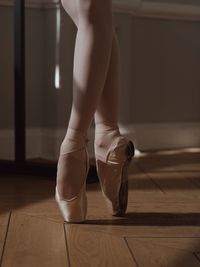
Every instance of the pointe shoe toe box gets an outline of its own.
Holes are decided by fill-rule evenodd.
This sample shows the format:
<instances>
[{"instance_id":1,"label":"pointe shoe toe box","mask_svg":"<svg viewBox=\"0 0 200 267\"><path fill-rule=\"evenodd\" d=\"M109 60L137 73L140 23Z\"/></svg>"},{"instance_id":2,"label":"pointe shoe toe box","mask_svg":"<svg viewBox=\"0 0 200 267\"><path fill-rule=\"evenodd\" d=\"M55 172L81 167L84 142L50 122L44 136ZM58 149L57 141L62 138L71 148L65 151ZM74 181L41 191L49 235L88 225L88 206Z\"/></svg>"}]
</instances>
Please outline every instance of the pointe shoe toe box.
<instances>
[{"instance_id":1,"label":"pointe shoe toe box","mask_svg":"<svg viewBox=\"0 0 200 267\"><path fill-rule=\"evenodd\" d=\"M57 188L56 186L56 188L55 199L58 204L60 210L62 214L65 221L68 222L83 222L85 219L87 211L87 198L85 192L85 186L86 188L85 182L79 193L77 196L69 200L67 200L60 198Z\"/></svg>"},{"instance_id":2,"label":"pointe shoe toe box","mask_svg":"<svg viewBox=\"0 0 200 267\"><path fill-rule=\"evenodd\" d=\"M85 178L84 182L80 188L78 194L74 197L70 199L65 199L60 197L56 184L55 191L55 200L57 203L61 213L65 221L68 222L77 223L84 222L87 214L87 204L86 185L86 181L88 172L90 167L89 160L89 155L87 149L86 150L86 167Z\"/></svg>"}]
</instances>

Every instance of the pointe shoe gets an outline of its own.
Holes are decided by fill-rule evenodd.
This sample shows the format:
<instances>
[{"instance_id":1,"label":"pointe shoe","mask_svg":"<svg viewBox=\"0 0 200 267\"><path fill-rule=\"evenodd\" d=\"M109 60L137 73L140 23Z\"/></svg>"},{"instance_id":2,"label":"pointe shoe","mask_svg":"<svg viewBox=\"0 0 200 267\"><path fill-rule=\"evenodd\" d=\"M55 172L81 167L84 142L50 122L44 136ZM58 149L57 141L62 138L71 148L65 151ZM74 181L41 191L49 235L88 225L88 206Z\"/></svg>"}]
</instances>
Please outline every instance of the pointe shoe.
<instances>
[{"instance_id":1,"label":"pointe shoe","mask_svg":"<svg viewBox=\"0 0 200 267\"><path fill-rule=\"evenodd\" d=\"M95 145L95 158L97 170L98 175L102 193L105 199L109 213L114 216L123 216L126 212L128 200L128 166L135 152L135 149L132 141L122 136L118 136L112 143L106 154L105 159L100 153L100 148ZM99 154L96 153L97 150Z\"/></svg>"},{"instance_id":2,"label":"pointe shoe","mask_svg":"<svg viewBox=\"0 0 200 267\"><path fill-rule=\"evenodd\" d=\"M86 186L86 180L90 165L89 164L89 155L86 147L84 147L86 154L86 167L85 178L84 182L81 187L78 194L74 197L70 199L61 198L57 189L57 185L55 188L55 199L57 203L62 215L64 219L64 221L71 223L79 223L84 222L86 217L87 211L87 205Z\"/></svg>"}]
</instances>

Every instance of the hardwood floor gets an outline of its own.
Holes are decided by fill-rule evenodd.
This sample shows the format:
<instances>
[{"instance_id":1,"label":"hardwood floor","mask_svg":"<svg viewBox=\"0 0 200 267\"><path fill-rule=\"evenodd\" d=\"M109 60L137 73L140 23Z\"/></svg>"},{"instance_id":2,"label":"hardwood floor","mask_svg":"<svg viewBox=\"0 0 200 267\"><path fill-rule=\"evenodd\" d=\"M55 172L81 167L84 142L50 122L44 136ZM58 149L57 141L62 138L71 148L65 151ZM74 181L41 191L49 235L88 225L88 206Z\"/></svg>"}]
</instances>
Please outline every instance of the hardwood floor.
<instances>
[{"instance_id":1,"label":"hardwood floor","mask_svg":"<svg viewBox=\"0 0 200 267\"><path fill-rule=\"evenodd\" d=\"M84 224L72 224L64 223L54 198L55 178L50 179L26 176L0 176L0 267L58 267L71 266L80 267L84 266L149 267L200 267L200 150L183 150L181 151L168 151L160 153L145 154L135 158L129 168L129 200L127 212L125 217L113 217L107 214L106 207L99 184L87 184L88 208L87 219Z\"/></svg>"}]
</instances>

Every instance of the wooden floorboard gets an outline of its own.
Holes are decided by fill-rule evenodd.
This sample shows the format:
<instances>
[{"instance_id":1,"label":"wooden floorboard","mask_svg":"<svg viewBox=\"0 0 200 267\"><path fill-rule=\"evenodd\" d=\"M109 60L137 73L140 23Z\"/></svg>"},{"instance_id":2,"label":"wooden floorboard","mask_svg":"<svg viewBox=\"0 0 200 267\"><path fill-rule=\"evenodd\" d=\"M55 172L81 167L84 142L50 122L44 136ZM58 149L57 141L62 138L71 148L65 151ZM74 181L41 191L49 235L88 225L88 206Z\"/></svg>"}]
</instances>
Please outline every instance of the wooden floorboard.
<instances>
[{"instance_id":1,"label":"wooden floorboard","mask_svg":"<svg viewBox=\"0 0 200 267\"><path fill-rule=\"evenodd\" d=\"M129 166L129 192L127 214L123 217L115 217L108 214L99 183L87 185L88 211L85 223L81 224L69 224L64 222L54 198L55 188L55 178L44 179L43 177L23 176L0 176L1 181L0 192L0 267L9 267L39 266L58 267L72 266L77 267L92 266L104 266L169 267L200 267L200 152L193 153L184 151L170 151L166 153L151 153L135 158Z\"/></svg>"},{"instance_id":2,"label":"wooden floorboard","mask_svg":"<svg viewBox=\"0 0 200 267\"><path fill-rule=\"evenodd\" d=\"M69 266L67 257L64 230L63 224L55 223L38 218L29 216L18 212L13 212L10 220L7 237L6 243L3 256L2 266L10 267L13 266L27 267L28 266L32 267L39 266Z\"/></svg>"},{"instance_id":3,"label":"wooden floorboard","mask_svg":"<svg viewBox=\"0 0 200 267\"><path fill-rule=\"evenodd\" d=\"M200 262L195 255L196 252L200 251L200 238L167 238L166 237L162 238L133 238L129 237L126 238L127 242L136 261L140 267L152 266L157 267L165 266L168 267L190 267L188 266L196 267L200 267Z\"/></svg>"},{"instance_id":4,"label":"wooden floorboard","mask_svg":"<svg viewBox=\"0 0 200 267\"><path fill-rule=\"evenodd\" d=\"M123 237L120 237L87 229L87 230L77 226L72 226L66 225L66 230L70 259L71 266L85 266L83 267L92 266L113 266L120 267L122 266L133 267L137 266L132 257L128 249Z\"/></svg>"},{"instance_id":5,"label":"wooden floorboard","mask_svg":"<svg viewBox=\"0 0 200 267\"><path fill-rule=\"evenodd\" d=\"M10 212L4 212L6 213L1 213L0 220L0 265L1 267L1 263L3 258L3 254L5 246L7 234L9 223L10 216ZM0 209L1 211L1 207Z\"/></svg>"}]
</instances>

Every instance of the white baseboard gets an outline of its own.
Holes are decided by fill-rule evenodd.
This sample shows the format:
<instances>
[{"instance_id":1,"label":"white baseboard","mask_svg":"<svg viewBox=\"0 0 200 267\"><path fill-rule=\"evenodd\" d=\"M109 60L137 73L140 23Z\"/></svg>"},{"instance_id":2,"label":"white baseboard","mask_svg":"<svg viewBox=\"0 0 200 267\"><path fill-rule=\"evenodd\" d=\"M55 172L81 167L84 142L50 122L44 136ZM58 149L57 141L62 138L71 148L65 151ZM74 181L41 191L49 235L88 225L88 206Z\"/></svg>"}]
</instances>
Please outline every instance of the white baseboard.
<instances>
[{"instance_id":1,"label":"white baseboard","mask_svg":"<svg viewBox=\"0 0 200 267\"><path fill-rule=\"evenodd\" d=\"M161 150L176 149L196 147L200 147L200 123L156 123L152 124L144 124L124 125L120 125L120 132L133 141L137 150L142 152L149 151ZM27 129L27 136L26 151L27 159L38 157L50 160L57 160L60 146L65 134L65 129L61 129L37 128ZM14 159L14 132L8 128L4 130L0 130L0 159ZM89 135L88 150L91 158L94 158L94 149L93 145L94 135L94 128L90 127Z\"/></svg>"},{"instance_id":2,"label":"white baseboard","mask_svg":"<svg viewBox=\"0 0 200 267\"><path fill-rule=\"evenodd\" d=\"M200 123L193 122L195 123L162 123L140 124L135 124L130 126L129 133L127 131L124 127L124 133L132 138L135 142L136 148L141 151L165 150L166 149L176 149L194 147L200 147Z\"/></svg>"}]
</instances>

